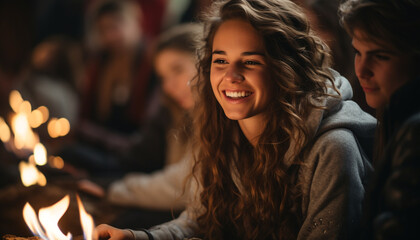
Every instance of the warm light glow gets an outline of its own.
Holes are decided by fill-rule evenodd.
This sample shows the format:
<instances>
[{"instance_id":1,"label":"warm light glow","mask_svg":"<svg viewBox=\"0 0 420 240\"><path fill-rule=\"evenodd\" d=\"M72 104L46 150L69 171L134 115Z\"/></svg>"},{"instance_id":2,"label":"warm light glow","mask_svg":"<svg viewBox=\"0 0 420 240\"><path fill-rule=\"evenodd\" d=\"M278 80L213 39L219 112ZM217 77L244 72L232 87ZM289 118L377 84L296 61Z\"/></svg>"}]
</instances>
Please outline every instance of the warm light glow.
<instances>
[{"instance_id":1,"label":"warm light glow","mask_svg":"<svg viewBox=\"0 0 420 240\"><path fill-rule=\"evenodd\" d=\"M19 168L22 182L24 186L28 187L32 185L38 184L41 186L45 186L47 182L45 176L37 169L35 165L31 163L27 163L23 161L22 160L19 164Z\"/></svg>"},{"instance_id":2,"label":"warm light glow","mask_svg":"<svg viewBox=\"0 0 420 240\"><path fill-rule=\"evenodd\" d=\"M53 157L55 156L50 156L49 159L49 164L53 167L58 169L62 169L64 166L64 161L61 157L57 156Z\"/></svg>"},{"instance_id":3,"label":"warm light glow","mask_svg":"<svg viewBox=\"0 0 420 240\"><path fill-rule=\"evenodd\" d=\"M65 118L61 118L59 119L55 118L51 118L48 124L48 132L50 136L50 137L55 138L62 136L64 136L68 134L70 130L70 125L69 121Z\"/></svg>"},{"instance_id":4,"label":"warm light glow","mask_svg":"<svg viewBox=\"0 0 420 240\"><path fill-rule=\"evenodd\" d=\"M44 106L40 106L40 107L36 109L39 110L42 114L43 118L42 123L48 122L47 121L49 117L49 112L48 108Z\"/></svg>"},{"instance_id":5,"label":"warm light glow","mask_svg":"<svg viewBox=\"0 0 420 240\"><path fill-rule=\"evenodd\" d=\"M34 153L35 163L38 165L42 166L46 164L47 162L47 153L45 148L41 143L37 143L34 148Z\"/></svg>"},{"instance_id":6,"label":"warm light glow","mask_svg":"<svg viewBox=\"0 0 420 240\"><path fill-rule=\"evenodd\" d=\"M80 219L84 235L85 239L86 240L91 240L93 239L93 235L94 223L92 216L86 212L82 203L79 196L77 194L77 199L79 210L80 215Z\"/></svg>"},{"instance_id":7,"label":"warm light glow","mask_svg":"<svg viewBox=\"0 0 420 240\"><path fill-rule=\"evenodd\" d=\"M39 222L35 212L31 205L28 203L26 203L23 210L23 215L25 222L32 232L34 234L46 240L47 240L47 238Z\"/></svg>"},{"instance_id":8,"label":"warm light glow","mask_svg":"<svg viewBox=\"0 0 420 240\"><path fill-rule=\"evenodd\" d=\"M23 149L23 148L32 150L37 142L39 141L34 133L30 127L26 116L22 113L19 113L13 117L12 120L12 128L14 135L14 143L16 148L19 149Z\"/></svg>"},{"instance_id":9,"label":"warm light glow","mask_svg":"<svg viewBox=\"0 0 420 240\"><path fill-rule=\"evenodd\" d=\"M32 111L29 117L29 123L32 128L36 128L40 126L43 122L43 116L42 112L38 109L34 109L36 110Z\"/></svg>"},{"instance_id":10,"label":"warm light glow","mask_svg":"<svg viewBox=\"0 0 420 240\"><path fill-rule=\"evenodd\" d=\"M18 91L14 90L10 93L9 97L9 101L10 105L14 112L18 113L21 103L22 105L23 100L21 95Z\"/></svg>"},{"instance_id":11,"label":"warm light glow","mask_svg":"<svg viewBox=\"0 0 420 240\"><path fill-rule=\"evenodd\" d=\"M58 223L60 219L64 214L67 210L69 206L69 195L66 195L65 197L55 204L49 207L39 209L39 220L46 232L47 237L51 240L71 240L72 235L68 232L65 236L58 227Z\"/></svg>"},{"instance_id":12,"label":"warm light glow","mask_svg":"<svg viewBox=\"0 0 420 240\"><path fill-rule=\"evenodd\" d=\"M55 138L59 137L59 134L61 130L59 129L57 129L57 119L55 118L51 118L48 124L48 128L47 126L48 132L51 138Z\"/></svg>"},{"instance_id":13,"label":"warm light glow","mask_svg":"<svg viewBox=\"0 0 420 240\"><path fill-rule=\"evenodd\" d=\"M0 140L5 143L9 141L11 136L10 130L8 126L2 117L0 117Z\"/></svg>"},{"instance_id":14,"label":"warm light glow","mask_svg":"<svg viewBox=\"0 0 420 240\"><path fill-rule=\"evenodd\" d=\"M19 107L18 113L23 113L27 116L30 116L32 111L32 107L29 101L23 101Z\"/></svg>"},{"instance_id":15,"label":"warm light glow","mask_svg":"<svg viewBox=\"0 0 420 240\"><path fill-rule=\"evenodd\" d=\"M38 185L39 185L43 187L46 186L47 182L47 180L45 176L45 175L38 171L38 183L37 181Z\"/></svg>"},{"instance_id":16,"label":"warm light glow","mask_svg":"<svg viewBox=\"0 0 420 240\"><path fill-rule=\"evenodd\" d=\"M59 125L60 133L59 131L59 136L64 136L68 134L70 130L70 125L69 121L65 118L61 118L57 120L56 124Z\"/></svg>"}]
</instances>

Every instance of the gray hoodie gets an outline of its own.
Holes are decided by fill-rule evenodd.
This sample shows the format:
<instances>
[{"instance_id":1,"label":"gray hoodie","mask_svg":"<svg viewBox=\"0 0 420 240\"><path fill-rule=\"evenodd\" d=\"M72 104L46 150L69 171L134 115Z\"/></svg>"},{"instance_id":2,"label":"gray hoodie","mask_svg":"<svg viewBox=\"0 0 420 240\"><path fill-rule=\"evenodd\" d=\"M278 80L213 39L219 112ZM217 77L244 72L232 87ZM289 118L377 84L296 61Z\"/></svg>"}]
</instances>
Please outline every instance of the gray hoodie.
<instances>
[{"instance_id":1,"label":"gray hoodie","mask_svg":"<svg viewBox=\"0 0 420 240\"><path fill-rule=\"evenodd\" d=\"M376 120L370 115L362 111L356 103L350 100L352 96L352 90L348 81L333 70L336 86L341 94L341 98L327 97L322 103L326 108L325 110L313 109L306 122L312 134L312 146L304 155L304 164L300 169L298 180L303 190L302 213L305 218L298 234L298 239L352 239L353 234L357 234L361 215L361 208L365 190L365 184L372 169L368 156L371 150ZM200 212L200 205L198 200L191 202L190 206L175 220L154 227L150 230L155 239L181 239L193 237L198 227L195 220ZM133 231L136 239L143 239L144 233ZM291 153L285 153L286 164L292 161L286 157ZM328 93L337 95L331 88Z\"/></svg>"}]
</instances>

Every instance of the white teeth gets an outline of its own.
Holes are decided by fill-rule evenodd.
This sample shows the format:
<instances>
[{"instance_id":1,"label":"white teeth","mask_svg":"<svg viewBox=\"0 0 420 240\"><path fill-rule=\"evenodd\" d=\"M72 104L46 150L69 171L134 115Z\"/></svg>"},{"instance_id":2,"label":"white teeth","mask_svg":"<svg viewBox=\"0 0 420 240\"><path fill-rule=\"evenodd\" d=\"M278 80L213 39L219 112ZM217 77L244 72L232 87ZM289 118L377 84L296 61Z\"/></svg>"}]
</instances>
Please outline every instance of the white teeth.
<instances>
[{"instance_id":1,"label":"white teeth","mask_svg":"<svg viewBox=\"0 0 420 240\"><path fill-rule=\"evenodd\" d=\"M239 98L246 97L252 94L250 93L252 92L242 91L234 91L236 92L231 91L227 91L225 92L226 96L233 98Z\"/></svg>"}]
</instances>

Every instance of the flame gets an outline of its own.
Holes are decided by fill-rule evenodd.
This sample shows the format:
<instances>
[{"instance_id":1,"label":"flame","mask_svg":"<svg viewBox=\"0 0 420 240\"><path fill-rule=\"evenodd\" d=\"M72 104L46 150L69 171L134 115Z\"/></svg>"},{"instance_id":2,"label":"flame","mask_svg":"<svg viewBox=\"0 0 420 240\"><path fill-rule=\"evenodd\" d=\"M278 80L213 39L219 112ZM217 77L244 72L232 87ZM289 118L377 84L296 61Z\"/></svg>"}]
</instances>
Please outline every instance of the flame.
<instances>
[{"instance_id":1,"label":"flame","mask_svg":"<svg viewBox=\"0 0 420 240\"><path fill-rule=\"evenodd\" d=\"M49 207L41 208L39 212L39 219L46 232L48 239L61 240L71 240L72 235L68 232L66 236L62 233L58 226L58 222L67 210L69 206L69 195L66 195L64 198L55 204Z\"/></svg>"},{"instance_id":2,"label":"flame","mask_svg":"<svg viewBox=\"0 0 420 240\"><path fill-rule=\"evenodd\" d=\"M33 233L39 236L44 239L47 239L43 230L38 220L35 212L31 205L28 203L26 203L23 210L23 215L25 222L32 232Z\"/></svg>"},{"instance_id":3,"label":"flame","mask_svg":"<svg viewBox=\"0 0 420 240\"><path fill-rule=\"evenodd\" d=\"M86 212L82 203L79 196L77 195L76 195L79 208L81 225L82 225L83 232L85 239L86 240L92 240L93 238L93 234L94 224L92 216L90 215Z\"/></svg>"},{"instance_id":4,"label":"flame","mask_svg":"<svg viewBox=\"0 0 420 240\"><path fill-rule=\"evenodd\" d=\"M62 199L53 205L49 207L41 208L38 215L39 217L39 222L36 216L35 212L29 203L26 203L23 210L23 216L25 221L27 225L34 234L46 240L71 240L72 236L69 232L65 236L58 227L58 223L60 219L64 214L67 210L69 206L69 195L67 195ZM43 226L41 228L40 222Z\"/></svg>"},{"instance_id":5,"label":"flame","mask_svg":"<svg viewBox=\"0 0 420 240\"><path fill-rule=\"evenodd\" d=\"M45 148L41 143L37 143L34 148L34 153L35 163L38 165L42 166L46 164L47 162L47 153Z\"/></svg>"},{"instance_id":6,"label":"flame","mask_svg":"<svg viewBox=\"0 0 420 240\"><path fill-rule=\"evenodd\" d=\"M38 219L35 212L30 203L26 203L23 209L23 216L26 223L34 235L36 235L46 240L71 240L72 236L71 233L67 233L67 235L64 235L58 226L58 222L67 210L69 206L70 199L68 194L62 200L49 207L39 209ZM93 220L92 216L88 214L85 210L80 197L76 194L80 215L80 219L85 239L86 240L93 240L93 231L95 226Z\"/></svg>"}]
</instances>

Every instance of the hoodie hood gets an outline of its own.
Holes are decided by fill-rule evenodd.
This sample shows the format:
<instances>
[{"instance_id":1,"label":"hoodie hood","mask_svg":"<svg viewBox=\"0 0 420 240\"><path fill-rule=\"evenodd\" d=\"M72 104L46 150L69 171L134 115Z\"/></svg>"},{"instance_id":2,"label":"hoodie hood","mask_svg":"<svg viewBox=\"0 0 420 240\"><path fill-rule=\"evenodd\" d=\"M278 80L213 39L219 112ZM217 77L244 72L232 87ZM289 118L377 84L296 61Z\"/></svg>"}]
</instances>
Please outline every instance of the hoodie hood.
<instances>
[{"instance_id":1,"label":"hoodie hood","mask_svg":"<svg viewBox=\"0 0 420 240\"><path fill-rule=\"evenodd\" d=\"M351 100L353 93L351 86L348 80L337 72L331 69L332 74L334 78L335 87L339 90L341 96L338 96L337 92L330 88L328 89L328 93L334 96L327 96L323 101L322 106L325 106L325 109L315 109L313 113L309 116L308 123L308 127L315 138L328 131L339 128L343 128L351 130L354 135L369 158L371 159L372 155L373 142L374 134L377 122L375 118L361 109L358 104Z\"/></svg>"}]
</instances>

